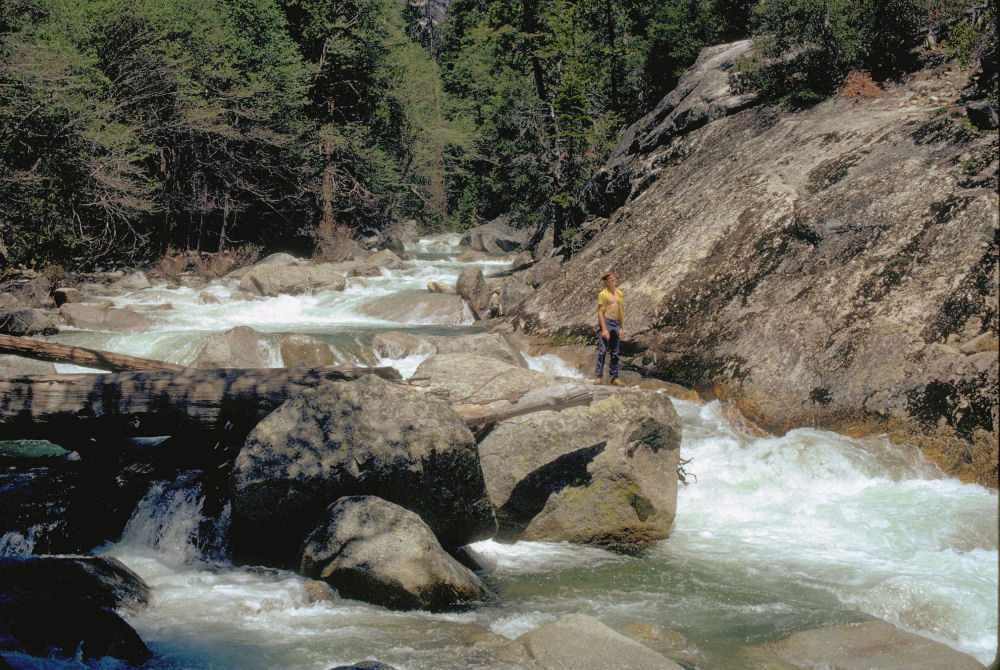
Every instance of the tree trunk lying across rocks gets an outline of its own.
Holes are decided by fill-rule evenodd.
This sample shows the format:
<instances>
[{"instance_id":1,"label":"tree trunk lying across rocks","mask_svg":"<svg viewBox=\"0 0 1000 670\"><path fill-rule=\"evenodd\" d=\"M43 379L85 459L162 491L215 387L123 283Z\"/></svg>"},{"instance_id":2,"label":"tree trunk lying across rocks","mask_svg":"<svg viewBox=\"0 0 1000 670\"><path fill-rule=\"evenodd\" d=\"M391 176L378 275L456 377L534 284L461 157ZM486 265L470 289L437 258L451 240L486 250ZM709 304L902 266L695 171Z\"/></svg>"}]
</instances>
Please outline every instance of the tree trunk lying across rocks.
<instances>
[{"instance_id":1,"label":"tree trunk lying across rocks","mask_svg":"<svg viewBox=\"0 0 1000 670\"><path fill-rule=\"evenodd\" d=\"M62 444L66 441L76 443L91 437L106 438L175 435L209 430L248 429L295 394L328 381L347 380L371 373L394 381L402 378L395 369L388 367L368 368L348 365L305 368L225 369L186 369L170 371L36 375L0 379L0 439L41 438Z\"/></svg>"},{"instance_id":2,"label":"tree trunk lying across rocks","mask_svg":"<svg viewBox=\"0 0 1000 670\"><path fill-rule=\"evenodd\" d=\"M139 372L32 375L0 379L0 439L43 438L56 443L76 445L88 439L173 435L212 431L245 432L295 394L328 381L349 380L371 373L390 380L402 379L394 368L341 365L306 368L224 369L184 369ZM468 426L475 428L518 415L582 405L607 397L611 389L571 383L536 389L521 396L486 405L456 404L455 409Z\"/></svg>"},{"instance_id":3,"label":"tree trunk lying across rocks","mask_svg":"<svg viewBox=\"0 0 1000 670\"><path fill-rule=\"evenodd\" d=\"M114 372L148 370L185 370L186 366L169 362L86 348L7 335L0 334L0 353L8 353L51 362L71 363L82 366L108 370Z\"/></svg>"}]
</instances>

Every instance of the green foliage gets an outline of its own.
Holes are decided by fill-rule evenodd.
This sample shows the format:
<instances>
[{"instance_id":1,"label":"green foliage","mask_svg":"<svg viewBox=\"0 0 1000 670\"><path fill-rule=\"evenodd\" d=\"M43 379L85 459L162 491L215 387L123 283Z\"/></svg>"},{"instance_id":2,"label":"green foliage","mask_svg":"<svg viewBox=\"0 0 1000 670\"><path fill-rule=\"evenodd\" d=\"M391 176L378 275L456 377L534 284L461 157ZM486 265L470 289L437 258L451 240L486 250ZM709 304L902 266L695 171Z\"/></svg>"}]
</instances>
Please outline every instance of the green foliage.
<instances>
[{"instance_id":1,"label":"green foliage","mask_svg":"<svg viewBox=\"0 0 1000 670\"><path fill-rule=\"evenodd\" d=\"M767 94L782 97L794 105L809 104L829 96L851 70L869 72L877 82L903 71L911 61L911 51L924 37L920 30L926 26L928 12L923 0L762 0L753 11L764 56L774 59L755 70L752 85Z\"/></svg>"}]
</instances>

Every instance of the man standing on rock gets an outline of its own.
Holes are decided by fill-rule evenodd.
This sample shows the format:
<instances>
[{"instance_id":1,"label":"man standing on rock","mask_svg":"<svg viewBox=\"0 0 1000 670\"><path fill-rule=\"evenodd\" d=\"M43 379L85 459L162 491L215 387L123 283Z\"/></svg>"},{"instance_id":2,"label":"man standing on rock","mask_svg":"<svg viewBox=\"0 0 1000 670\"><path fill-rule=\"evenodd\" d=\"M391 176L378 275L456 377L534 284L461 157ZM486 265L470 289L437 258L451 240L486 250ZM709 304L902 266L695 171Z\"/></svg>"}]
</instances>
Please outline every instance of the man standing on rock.
<instances>
[{"instance_id":1,"label":"man standing on rock","mask_svg":"<svg viewBox=\"0 0 1000 670\"><path fill-rule=\"evenodd\" d=\"M612 271L608 271L600 277L606 286L598 295L598 321L600 329L599 348L595 373L594 384L601 384L605 359L609 348L611 353L609 370L610 384L617 386L625 386L619 379L620 342L623 332L623 293L616 288L616 277Z\"/></svg>"}]
</instances>

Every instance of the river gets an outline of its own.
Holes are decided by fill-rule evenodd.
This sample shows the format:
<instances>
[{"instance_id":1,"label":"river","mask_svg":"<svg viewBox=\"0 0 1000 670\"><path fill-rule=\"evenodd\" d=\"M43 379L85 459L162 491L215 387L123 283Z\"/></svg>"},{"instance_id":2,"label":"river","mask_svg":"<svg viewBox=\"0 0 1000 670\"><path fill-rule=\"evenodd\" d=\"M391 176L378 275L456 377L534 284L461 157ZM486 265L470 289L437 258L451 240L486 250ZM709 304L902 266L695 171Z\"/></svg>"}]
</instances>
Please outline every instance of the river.
<instances>
[{"instance_id":1,"label":"river","mask_svg":"<svg viewBox=\"0 0 1000 670\"><path fill-rule=\"evenodd\" d=\"M310 602L302 579L288 572L234 566L191 541L202 518L200 490L185 479L157 484L139 505L121 541L94 551L120 559L150 583L155 599L147 611L126 617L156 655L150 668L312 668L319 670L364 659L378 659L402 670L502 668L484 661L490 633L513 637L571 612L588 613L614 628L629 622L657 623L680 633L681 656L704 670L741 668L738 649L827 623L856 621L872 615L990 662L997 650L998 574L998 492L944 477L933 465L879 437L858 440L806 427L776 438L754 438L729 426L717 402L703 404L674 400L683 423L682 455L692 476L680 490L672 536L637 557L566 544L480 542L472 547L490 567L489 581L500 597L476 609L455 613L395 612L353 601ZM365 317L359 309L369 300L401 290L423 290L430 279L454 283L459 273L457 235L420 240L416 262L378 278L352 281L345 292L241 302L226 300L236 284L216 281L207 290L223 300L219 304L201 305L196 289L155 287L115 300L143 310L167 301L174 306L161 328L129 335L63 330L58 341L188 364L206 337L237 325L249 325L266 334L307 333L329 342L340 362L393 365L409 377L424 356L378 361L371 352L371 334L383 330L444 334L478 330L469 313L458 323L396 323ZM9 656L15 667L50 668L81 667L77 662ZM532 368L583 378L552 356L529 357ZM30 553L30 540L9 531L0 542L0 553ZM480 262L487 272L502 269L511 259L495 256ZM60 371L81 370L60 364Z\"/></svg>"}]
</instances>

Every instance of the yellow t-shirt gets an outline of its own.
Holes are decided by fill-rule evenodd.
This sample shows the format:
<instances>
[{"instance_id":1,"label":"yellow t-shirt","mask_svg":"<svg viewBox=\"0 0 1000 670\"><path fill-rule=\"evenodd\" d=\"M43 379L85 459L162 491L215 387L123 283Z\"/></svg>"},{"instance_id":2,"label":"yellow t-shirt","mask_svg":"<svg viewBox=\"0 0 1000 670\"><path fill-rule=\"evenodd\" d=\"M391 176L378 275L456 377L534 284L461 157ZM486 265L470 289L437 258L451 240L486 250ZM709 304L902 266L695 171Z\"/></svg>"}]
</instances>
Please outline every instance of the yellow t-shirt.
<instances>
[{"instance_id":1,"label":"yellow t-shirt","mask_svg":"<svg viewBox=\"0 0 1000 670\"><path fill-rule=\"evenodd\" d=\"M616 289L618 312L617 317L611 316L605 312L605 318L617 318L618 322L623 324L623 294L620 289ZM610 296L607 288L601 290L598 297L598 306L606 309L609 302Z\"/></svg>"}]
</instances>

